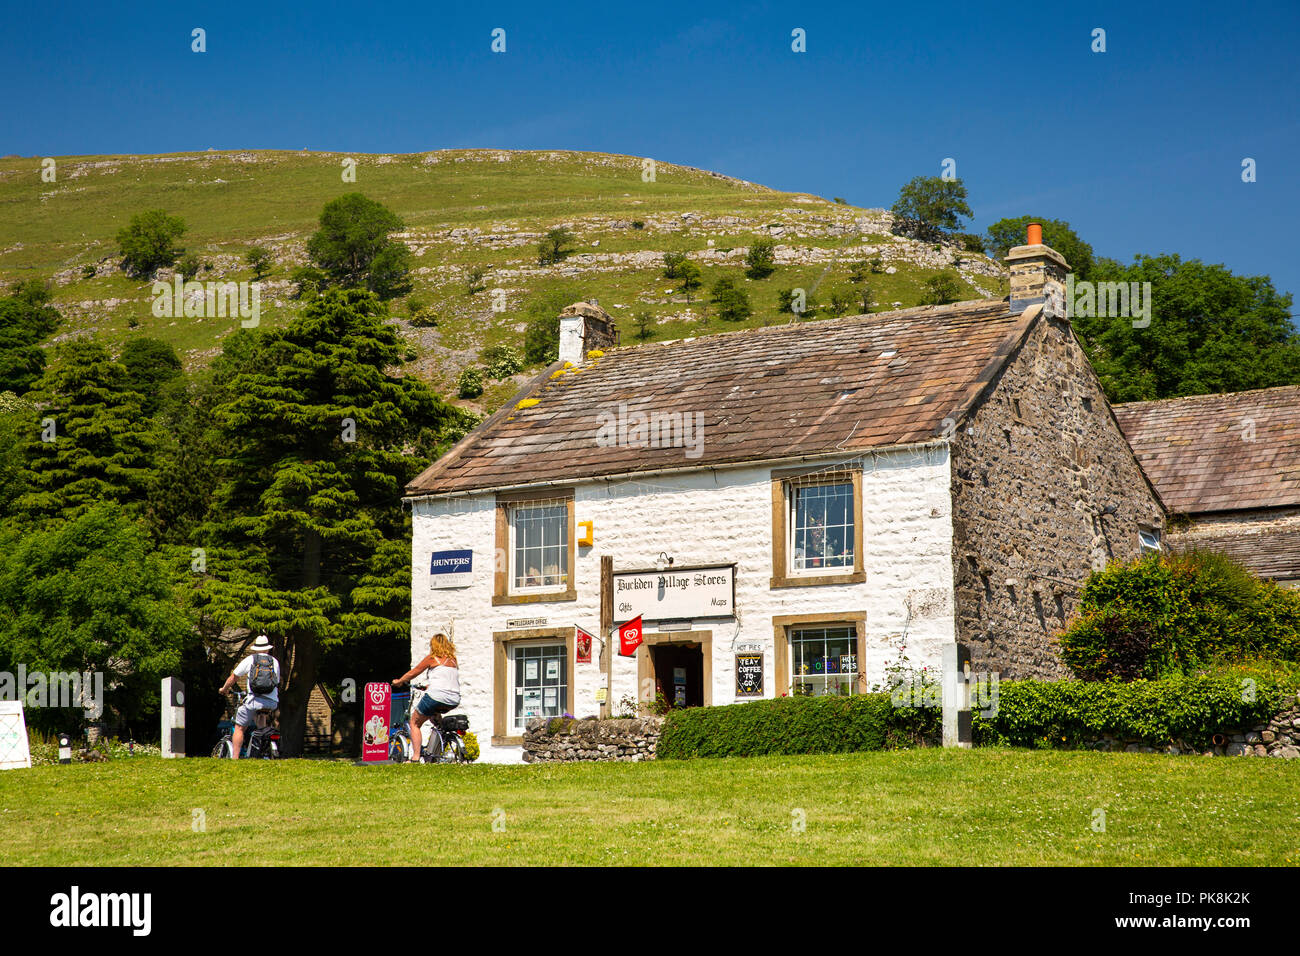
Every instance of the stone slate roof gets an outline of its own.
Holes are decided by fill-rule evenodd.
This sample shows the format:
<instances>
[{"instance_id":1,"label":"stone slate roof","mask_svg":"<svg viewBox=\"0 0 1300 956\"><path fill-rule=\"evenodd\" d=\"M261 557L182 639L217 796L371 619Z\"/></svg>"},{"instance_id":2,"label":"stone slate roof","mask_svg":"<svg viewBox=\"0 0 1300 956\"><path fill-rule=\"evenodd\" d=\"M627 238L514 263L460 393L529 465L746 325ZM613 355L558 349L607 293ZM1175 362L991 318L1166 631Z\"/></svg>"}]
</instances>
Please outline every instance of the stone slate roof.
<instances>
[{"instance_id":1,"label":"stone slate roof","mask_svg":"<svg viewBox=\"0 0 1300 956\"><path fill-rule=\"evenodd\" d=\"M1239 529L1226 530L1218 534L1204 534L1199 529L1195 535L1175 536L1168 539L1171 547L1183 550L1194 549L1211 550L1229 555L1256 575L1282 580L1300 578L1300 527L1281 527L1247 531Z\"/></svg>"},{"instance_id":2,"label":"stone slate roof","mask_svg":"<svg viewBox=\"0 0 1300 956\"><path fill-rule=\"evenodd\" d=\"M936 439L947 417L957 421L976 404L1038 319L1040 306L1012 315L1005 300L986 300L763 328L611 350L568 371L555 364L407 486L408 495L429 495L570 481L579 478L861 451ZM623 401L627 412L702 414L704 440L700 457L688 458L683 447L602 447L597 440L602 410L616 417Z\"/></svg>"},{"instance_id":3,"label":"stone slate roof","mask_svg":"<svg viewBox=\"0 0 1300 956\"><path fill-rule=\"evenodd\" d=\"M1171 511L1189 514L1300 505L1300 385L1232 393L1114 405L1115 416L1148 475ZM1254 429L1253 440L1247 440L1251 421Z\"/></svg>"}]
</instances>

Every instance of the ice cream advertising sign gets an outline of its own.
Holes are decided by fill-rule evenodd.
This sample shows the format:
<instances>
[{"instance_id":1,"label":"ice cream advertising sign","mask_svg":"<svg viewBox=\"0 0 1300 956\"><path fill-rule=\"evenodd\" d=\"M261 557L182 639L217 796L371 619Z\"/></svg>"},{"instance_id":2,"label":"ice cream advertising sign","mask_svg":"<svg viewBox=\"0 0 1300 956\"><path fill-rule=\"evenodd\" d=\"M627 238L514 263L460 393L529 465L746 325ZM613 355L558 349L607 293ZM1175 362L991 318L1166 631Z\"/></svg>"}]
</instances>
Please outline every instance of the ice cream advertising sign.
<instances>
[{"instance_id":1,"label":"ice cream advertising sign","mask_svg":"<svg viewBox=\"0 0 1300 956\"><path fill-rule=\"evenodd\" d=\"M365 688L362 733L362 761L380 761L388 759L391 685L387 683L368 683Z\"/></svg>"}]
</instances>

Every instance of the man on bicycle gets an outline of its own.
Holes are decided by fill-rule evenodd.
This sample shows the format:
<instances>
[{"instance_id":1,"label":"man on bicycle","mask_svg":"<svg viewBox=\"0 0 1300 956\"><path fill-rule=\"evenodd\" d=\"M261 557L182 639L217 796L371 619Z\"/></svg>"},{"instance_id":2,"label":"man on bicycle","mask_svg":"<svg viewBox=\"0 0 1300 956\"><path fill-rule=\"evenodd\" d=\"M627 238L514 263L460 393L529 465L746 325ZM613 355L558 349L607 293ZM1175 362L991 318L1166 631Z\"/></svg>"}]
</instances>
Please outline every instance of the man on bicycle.
<instances>
[{"instance_id":1,"label":"man on bicycle","mask_svg":"<svg viewBox=\"0 0 1300 956\"><path fill-rule=\"evenodd\" d=\"M272 644L266 635L259 635L255 640L248 655L236 666L219 692L224 696L241 677L246 680L247 696L237 710L232 738L232 759L239 760L246 730L253 727L259 715L264 712L267 716L278 708L278 689L281 677L280 663L270 654Z\"/></svg>"}]
</instances>

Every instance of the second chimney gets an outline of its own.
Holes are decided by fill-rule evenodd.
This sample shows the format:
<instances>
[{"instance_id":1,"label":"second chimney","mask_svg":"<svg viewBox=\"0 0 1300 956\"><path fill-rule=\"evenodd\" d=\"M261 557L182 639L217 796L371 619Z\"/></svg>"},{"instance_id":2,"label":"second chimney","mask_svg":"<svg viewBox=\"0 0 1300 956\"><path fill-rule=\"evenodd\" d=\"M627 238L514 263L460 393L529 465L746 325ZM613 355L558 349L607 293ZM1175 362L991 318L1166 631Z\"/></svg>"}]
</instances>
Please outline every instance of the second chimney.
<instances>
[{"instance_id":1,"label":"second chimney","mask_svg":"<svg viewBox=\"0 0 1300 956\"><path fill-rule=\"evenodd\" d=\"M585 360L587 352L610 347L618 344L619 337L617 328L611 316L594 303L576 302L561 311L559 317L559 344L558 359L576 366Z\"/></svg>"},{"instance_id":2,"label":"second chimney","mask_svg":"<svg viewBox=\"0 0 1300 956\"><path fill-rule=\"evenodd\" d=\"M1005 259L1010 271L1010 312L1017 313L1036 303L1042 303L1049 314L1061 317L1065 316L1065 283L1070 267L1061 254L1043 243L1041 223L1032 222L1027 225L1026 244L1010 249Z\"/></svg>"}]
</instances>

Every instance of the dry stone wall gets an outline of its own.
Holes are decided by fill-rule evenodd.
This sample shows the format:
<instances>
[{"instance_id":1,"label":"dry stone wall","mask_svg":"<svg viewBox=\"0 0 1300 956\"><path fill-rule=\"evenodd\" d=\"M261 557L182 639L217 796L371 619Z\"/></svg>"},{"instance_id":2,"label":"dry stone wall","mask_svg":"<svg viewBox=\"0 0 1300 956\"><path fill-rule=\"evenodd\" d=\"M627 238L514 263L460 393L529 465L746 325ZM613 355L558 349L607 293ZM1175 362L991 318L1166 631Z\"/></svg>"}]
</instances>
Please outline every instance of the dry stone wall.
<instances>
[{"instance_id":1,"label":"dry stone wall","mask_svg":"<svg viewBox=\"0 0 1300 956\"><path fill-rule=\"evenodd\" d=\"M523 758L525 762L619 761L636 762L653 759L664 719L657 717L599 720L601 719L539 718L529 721L523 739Z\"/></svg>"}]
</instances>

